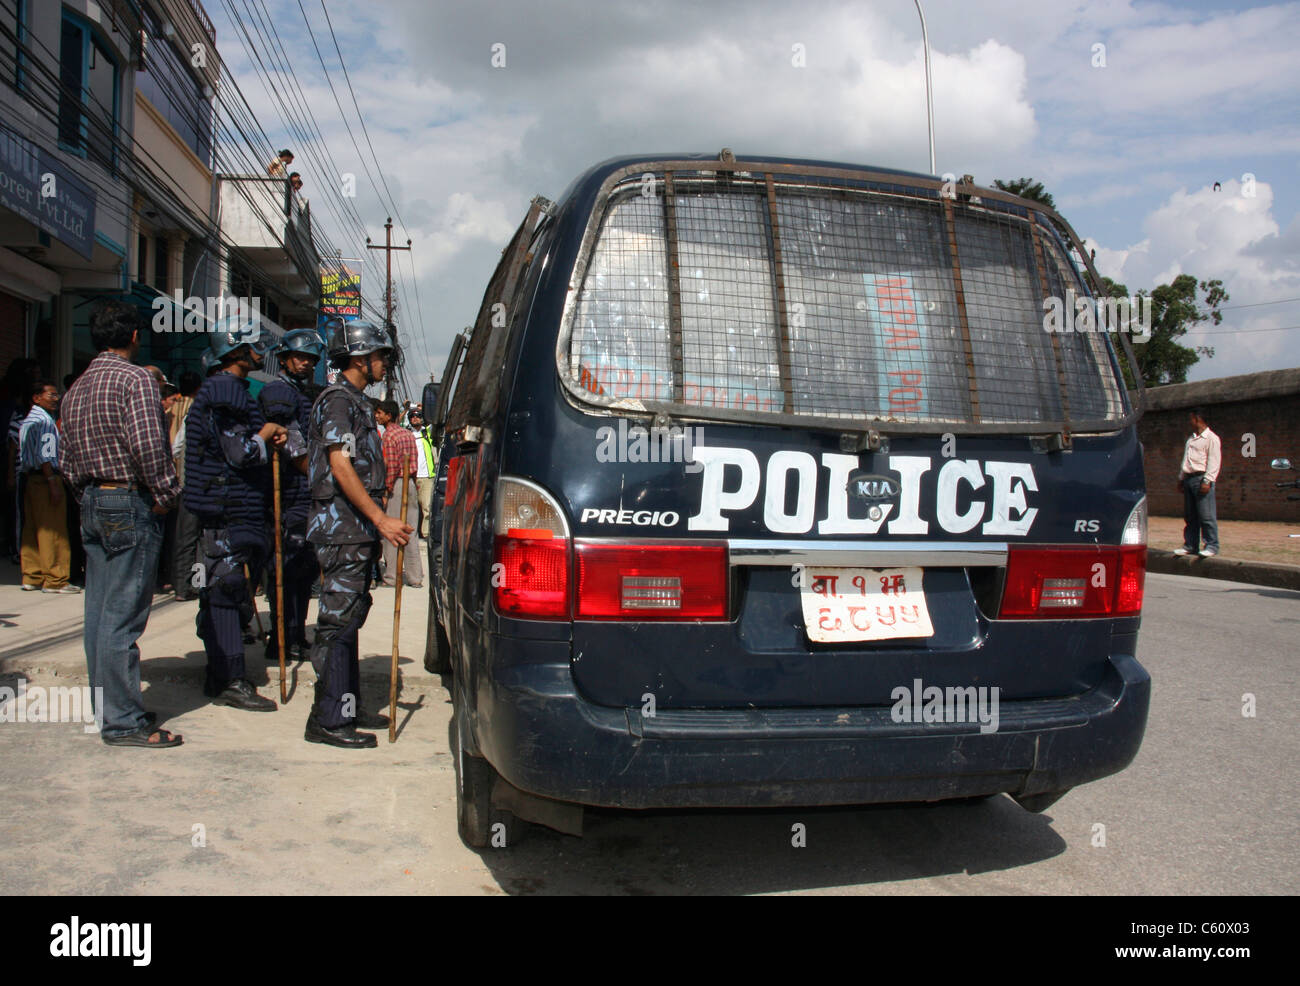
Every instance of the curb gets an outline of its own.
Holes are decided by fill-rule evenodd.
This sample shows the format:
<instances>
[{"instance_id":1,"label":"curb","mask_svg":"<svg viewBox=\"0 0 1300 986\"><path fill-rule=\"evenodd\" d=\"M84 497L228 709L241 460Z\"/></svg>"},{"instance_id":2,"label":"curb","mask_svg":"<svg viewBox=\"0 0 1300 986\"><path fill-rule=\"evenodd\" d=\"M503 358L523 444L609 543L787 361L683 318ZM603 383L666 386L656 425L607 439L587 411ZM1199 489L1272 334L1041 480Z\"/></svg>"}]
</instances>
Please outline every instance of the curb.
<instances>
[{"instance_id":1,"label":"curb","mask_svg":"<svg viewBox=\"0 0 1300 986\"><path fill-rule=\"evenodd\" d=\"M1300 566L1225 558L1218 556L1207 558L1174 555L1173 551L1161 549L1148 549L1147 571L1153 572L1240 582L1263 586L1300 591Z\"/></svg>"}]
</instances>

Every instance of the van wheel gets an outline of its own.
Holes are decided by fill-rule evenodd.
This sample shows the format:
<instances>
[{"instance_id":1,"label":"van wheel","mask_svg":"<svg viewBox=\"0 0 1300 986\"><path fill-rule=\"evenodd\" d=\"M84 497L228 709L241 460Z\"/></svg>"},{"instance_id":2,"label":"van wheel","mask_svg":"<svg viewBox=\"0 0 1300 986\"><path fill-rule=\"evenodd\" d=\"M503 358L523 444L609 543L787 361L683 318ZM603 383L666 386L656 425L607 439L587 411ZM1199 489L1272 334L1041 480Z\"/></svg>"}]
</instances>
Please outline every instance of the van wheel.
<instances>
[{"instance_id":1,"label":"van wheel","mask_svg":"<svg viewBox=\"0 0 1300 986\"><path fill-rule=\"evenodd\" d=\"M458 829L463 842L472 849L512 847L526 827L509 811L493 808L491 802L492 791L498 776L497 772L486 759L468 754L464 749L465 717L457 706L456 713L456 754L455 759Z\"/></svg>"},{"instance_id":2,"label":"van wheel","mask_svg":"<svg viewBox=\"0 0 1300 986\"><path fill-rule=\"evenodd\" d=\"M429 615L424 663L425 670L433 674L443 674L452 673L451 650L447 634L436 614L436 605L431 598L430 604L431 610Z\"/></svg>"}]
</instances>

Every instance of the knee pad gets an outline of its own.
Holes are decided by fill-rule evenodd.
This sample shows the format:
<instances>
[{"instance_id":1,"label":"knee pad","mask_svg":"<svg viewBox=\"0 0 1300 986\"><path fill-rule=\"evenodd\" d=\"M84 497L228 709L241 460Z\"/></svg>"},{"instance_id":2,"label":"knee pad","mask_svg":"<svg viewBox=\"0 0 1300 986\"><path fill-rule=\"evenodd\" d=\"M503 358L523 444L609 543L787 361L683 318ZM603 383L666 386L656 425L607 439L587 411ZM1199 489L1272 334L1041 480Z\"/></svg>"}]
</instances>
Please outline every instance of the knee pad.
<instances>
[{"instance_id":1,"label":"knee pad","mask_svg":"<svg viewBox=\"0 0 1300 986\"><path fill-rule=\"evenodd\" d=\"M342 615L342 632L350 632L361 627L364 623L372 604L372 598L370 593L356 594Z\"/></svg>"},{"instance_id":2,"label":"knee pad","mask_svg":"<svg viewBox=\"0 0 1300 986\"><path fill-rule=\"evenodd\" d=\"M206 588L201 593L206 592L208 604L219 607L233 608L246 606L249 593L249 586L243 570L243 564L235 557L221 557L208 567Z\"/></svg>"},{"instance_id":3,"label":"knee pad","mask_svg":"<svg viewBox=\"0 0 1300 986\"><path fill-rule=\"evenodd\" d=\"M328 645L342 637L359 630L363 625L370 610L370 592L357 594L339 610L335 610L331 607L322 606L316 618L316 643Z\"/></svg>"},{"instance_id":4,"label":"knee pad","mask_svg":"<svg viewBox=\"0 0 1300 986\"><path fill-rule=\"evenodd\" d=\"M329 592L321 595L317 624L317 638L327 640L333 639L362 624L371 606L371 597L369 593Z\"/></svg>"}]
</instances>

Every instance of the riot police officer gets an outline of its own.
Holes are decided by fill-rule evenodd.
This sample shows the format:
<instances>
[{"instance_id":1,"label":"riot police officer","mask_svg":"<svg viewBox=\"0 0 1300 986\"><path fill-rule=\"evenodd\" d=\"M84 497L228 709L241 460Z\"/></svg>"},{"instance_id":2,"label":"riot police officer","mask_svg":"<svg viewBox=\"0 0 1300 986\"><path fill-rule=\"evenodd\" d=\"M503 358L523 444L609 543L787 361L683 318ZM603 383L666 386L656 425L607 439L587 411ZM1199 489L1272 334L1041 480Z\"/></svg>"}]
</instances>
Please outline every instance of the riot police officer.
<instances>
[{"instance_id":1,"label":"riot police officer","mask_svg":"<svg viewBox=\"0 0 1300 986\"><path fill-rule=\"evenodd\" d=\"M314 329L298 329L284 335L274 352L279 361L280 371L276 380L261 389L257 402L266 421L284 425L288 437L280 452L282 565L286 659L299 660L306 654L305 626L312 584L319 572L314 551L306 540L307 518L311 500L307 479L307 437L312 403L309 391L315 367L324 354L324 346ZM275 572L269 568L265 584L275 619ZM278 663L278 640L273 631L266 653L267 662Z\"/></svg>"},{"instance_id":2,"label":"riot police officer","mask_svg":"<svg viewBox=\"0 0 1300 986\"><path fill-rule=\"evenodd\" d=\"M269 503L269 453L287 440L284 426L266 421L248 391L247 374L262 365L271 341L256 320L234 317L217 324L210 346L213 361L221 366L200 387L186 421L186 480L183 494L185 505L198 518L201 529L198 556L200 566L198 630L208 658L204 692L220 704L251 711L274 711L277 704L259 695L246 677L241 613L251 615L254 603L246 572L259 570L267 554L266 513Z\"/></svg>"},{"instance_id":3,"label":"riot police officer","mask_svg":"<svg viewBox=\"0 0 1300 986\"><path fill-rule=\"evenodd\" d=\"M375 734L358 732L357 725L376 728L389 724L386 716L361 713L358 636L371 604L371 577L381 537L398 546L406 544L413 529L399 518L387 517L380 503L385 489L385 466L374 414L363 388L383 379L392 345L382 328L368 321L333 319L329 324L328 357L339 372L337 382L324 389L313 404L308 438L309 480L312 503L307 526L307 541L313 545L322 574L316 635L312 649L312 662L318 678L316 698L305 729L305 740L347 748L376 747Z\"/></svg>"}]
</instances>

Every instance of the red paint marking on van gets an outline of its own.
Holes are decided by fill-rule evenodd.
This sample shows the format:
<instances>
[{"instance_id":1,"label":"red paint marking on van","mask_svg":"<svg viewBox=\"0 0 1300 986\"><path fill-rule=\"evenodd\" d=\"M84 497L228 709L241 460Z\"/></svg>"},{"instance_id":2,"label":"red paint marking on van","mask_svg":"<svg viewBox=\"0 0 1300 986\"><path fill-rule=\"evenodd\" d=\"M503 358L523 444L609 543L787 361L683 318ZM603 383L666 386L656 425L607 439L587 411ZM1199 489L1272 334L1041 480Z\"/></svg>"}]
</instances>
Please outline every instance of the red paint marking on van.
<instances>
[{"instance_id":1,"label":"red paint marking on van","mask_svg":"<svg viewBox=\"0 0 1300 986\"><path fill-rule=\"evenodd\" d=\"M445 504L452 504L455 500L460 470L463 464L463 457L457 456L448 460L446 483Z\"/></svg>"},{"instance_id":2,"label":"red paint marking on van","mask_svg":"<svg viewBox=\"0 0 1300 986\"><path fill-rule=\"evenodd\" d=\"M893 277L877 277L875 283L880 315L885 321L885 349L891 351L920 351L920 332L916 325L917 320L913 292L905 279ZM892 413L922 410L925 400L924 373L918 370L889 371L888 376L897 379L898 385L889 391L888 398L889 408Z\"/></svg>"}]
</instances>

